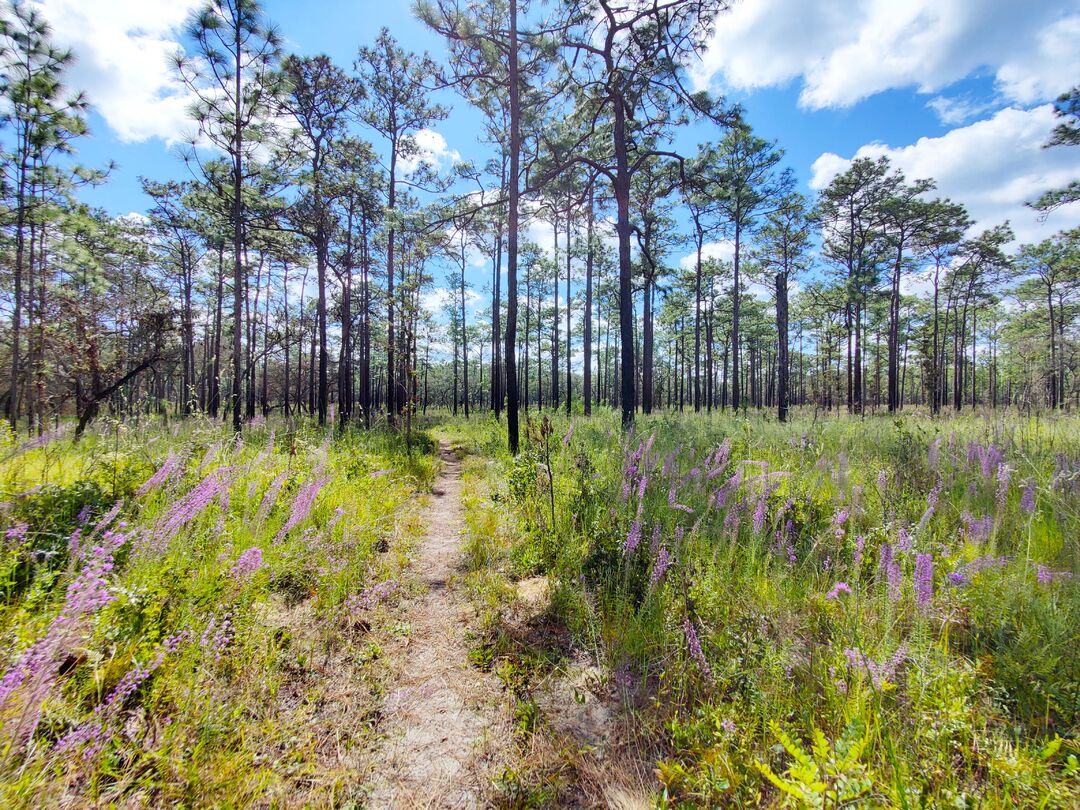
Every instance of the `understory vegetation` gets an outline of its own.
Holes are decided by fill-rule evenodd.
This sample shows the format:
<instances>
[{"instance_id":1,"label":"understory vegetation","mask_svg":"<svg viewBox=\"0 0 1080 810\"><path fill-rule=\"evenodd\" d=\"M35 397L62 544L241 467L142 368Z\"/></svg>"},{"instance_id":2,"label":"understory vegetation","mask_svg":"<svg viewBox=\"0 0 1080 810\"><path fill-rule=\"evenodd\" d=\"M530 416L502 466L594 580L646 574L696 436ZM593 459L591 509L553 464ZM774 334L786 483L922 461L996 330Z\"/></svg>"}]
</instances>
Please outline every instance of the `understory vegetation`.
<instances>
[{"instance_id":1,"label":"understory vegetation","mask_svg":"<svg viewBox=\"0 0 1080 810\"><path fill-rule=\"evenodd\" d=\"M0 803L4 805L362 806L377 758L383 697L396 687L379 645L388 633L409 636L407 557L421 529L417 507L438 471L432 433L462 448L466 523L460 584L474 603L468 666L491 673L501 683L513 738L487 795L507 807L594 806L608 785L630 785L656 806L1071 807L1080 801L1080 662L1077 657L1079 616L1080 427L1074 418L989 414L816 419L807 411L784 425L762 415L654 415L624 433L613 410L588 419L545 413L524 419L522 453L508 456L498 420L434 418L414 431L412 448L391 431L328 430L276 421L252 425L241 440L215 423L101 424L76 444L65 434L19 444L7 436L0 461L3 539L0 694ZM565 732L565 719L578 713L591 736L585 741Z\"/></svg>"},{"instance_id":2,"label":"understory vegetation","mask_svg":"<svg viewBox=\"0 0 1080 810\"><path fill-rule=\"evenodd\" d=\"M280 423L254 425L240 438L218 424L196 420L169 428L106 423L74 445L68 435L18 445L6 434L0 454L0 496L4 532L0 579L0 805L7 807L105 804L166 806L343 805L365 781L361 753L377 721L380 676L370 665L379 653L364 633L380 603L393 597L410 538L416 534L415 495L431 481L436 466L428 445L409 448L392 432L339 432Z\"/></svg>"},{"instance_id":3,"label":"understory vegetation","mask_svg":"<svg viewBox=\"0 0 1080 810\"><path fill-rule=\"evenodd\" d=\"M814 419L805 414L784 425L760 416L663 416L640 419L634 432L623 434L613 413L587 420L535 414L526 422L524 451L514 459L503 451L496 421L457 422L451 430L470 451L486 457L470 508L472 581L494 607L510 581L547 577L552 603L544 620L569 629L577 647L594 655L606 674L606 686L633 730L622 743L652 770L653 800L663 807L729 806L1068 807L1080 802L1078 591L1080 506L1080 427L1074 418L1026 418L998 413L931 421L923 417ZM530 716L529 668L559 663L530 660L493 621L476 662L508 674L525 733L541 722ZM544 804L564 790L557 772L531 773L525 759L506 792L510 805Z\"/></svg>"}]
</instances>

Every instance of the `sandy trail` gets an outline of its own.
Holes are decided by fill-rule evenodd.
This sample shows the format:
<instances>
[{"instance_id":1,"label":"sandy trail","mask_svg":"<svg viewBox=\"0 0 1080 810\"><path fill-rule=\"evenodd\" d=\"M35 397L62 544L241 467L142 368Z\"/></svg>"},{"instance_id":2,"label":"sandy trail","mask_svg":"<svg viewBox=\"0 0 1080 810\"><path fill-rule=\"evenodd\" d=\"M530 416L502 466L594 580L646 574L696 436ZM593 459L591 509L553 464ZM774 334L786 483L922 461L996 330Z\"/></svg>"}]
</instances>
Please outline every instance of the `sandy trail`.
<instances>
[{"instance_id":1,"label":"sandy trail","mask_svg":"<svg viewBox=\"0 0 1080 810\"><path fill-rule=\"evenodd\" d=\"M501 751L506 751L508 731L500 685L494 676L469 665L466 631L473 612L467 595L454 587L461 559L464 511L461 499L461 466L459 456L445 441L438 447L443 466L423 516L426 533L409 568L424 586L424 593L401 603L401 618L410 624L410 633L389 645L388 652L400 673L395 689L386 696L384 709L386 717L385 739L376 756L368 806L373 808L462 807L483 806L490 791L490 775Z\"/></svg>"}]
</instances>

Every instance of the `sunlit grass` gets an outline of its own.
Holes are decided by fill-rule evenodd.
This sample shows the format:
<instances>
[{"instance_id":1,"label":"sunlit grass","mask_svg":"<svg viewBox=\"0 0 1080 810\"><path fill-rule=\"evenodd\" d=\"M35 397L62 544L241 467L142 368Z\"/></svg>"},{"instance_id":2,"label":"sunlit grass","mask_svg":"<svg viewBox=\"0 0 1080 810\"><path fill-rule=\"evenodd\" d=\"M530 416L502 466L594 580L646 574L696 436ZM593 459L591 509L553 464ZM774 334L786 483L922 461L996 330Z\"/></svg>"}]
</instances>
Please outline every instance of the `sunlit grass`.
<instances>
[{"instance_id":1,"label":"sunlit grass","mask_svg":"<svg viewBox=\"0 0 1080 810\"><path fill-rule=\"evenodd\" d=\"M1079 800L1076 729L1080 716L1080 587L1080 422L1071 417L983 413L932 419L920 414L855 418L800 413L788 425L759 414L665 415L639 419L633 435L622 435L613 412L587 418L532 414L521 457L511 461L499 443L502 426L487 418L441 428L495 461L487 473L493 499L510 506L497 530L515 537L516 577L545 573L555 579L554 607L585 648L597 651L623 697L652 708L637 716L653 735L660 804L693 806L797 799L811 771L792 772L799 737L809 746L816 728L838 748L821 749L821 757L839 756L815 800L827 806L851 801L892 806L1069 806ZM848 762L836 752L857 738L866 742ZM556 521L550 515L546 459L550 456Z\"/></svg>"},{"instance_id":2,"label":"sunlit grass","mask_svg":"<svg viewBox=\"0 0 1080 810\"><path fill-rule=\"evenodd\" d=\"M0 633L5 672L13 673L37 639L49 649L7 694L0 713L0 802L6 807L99 802L243 806L270 802L325 805L344 795L358 800L366 774L341 762L368 744L382 687L361 630L376 600L361 598L364 589L398 576L410 539L417 534L416 496L429 488L437 466L425 437L411 449L394 433L336 432L276 422L249 427L240 443L215 423L195 420L171 426L105 424L75 445L66 435L35 449L9 445L0 465L0 500L6 501ZM70 583L79 581L100 543L112 565L101 581L102 597L66 624L56 619L74 611ZM148 491L146 481L173 457L173 472ZM119 503L109 527L93 527Z\"/></svg>"}]
</instances>

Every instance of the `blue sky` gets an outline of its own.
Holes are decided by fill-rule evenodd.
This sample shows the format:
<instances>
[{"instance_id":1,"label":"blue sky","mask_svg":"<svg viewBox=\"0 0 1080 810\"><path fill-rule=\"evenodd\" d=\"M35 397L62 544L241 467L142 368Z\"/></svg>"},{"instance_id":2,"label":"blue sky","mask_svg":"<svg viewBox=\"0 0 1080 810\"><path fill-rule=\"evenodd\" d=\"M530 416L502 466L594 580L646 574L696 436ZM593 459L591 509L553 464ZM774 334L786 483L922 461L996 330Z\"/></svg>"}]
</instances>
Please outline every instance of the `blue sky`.
<instances>
[{"instance_id":1,"label":"blue sky","mask_svg":"<svg viewBox=\"0 0 1080 810\"><path fill-rule=\"evenodd\" d=\"M695 81L741 103L759 134L778 140L805 191L815 191L857 154L887 155L911 177L935 176L943 193L967 204L981 227L1010 218L1021 240L1044 238L1060 228L1080 224L1080 206L1064 209L1041 223L1022 202L1080 175L1078 150L1040 148L1054 122L1048 102L1080 78L1080 0L904 0L742 0L718 19L716 34L703 60L692 67ZM91 121L93 135L80 145L80 160L94 166L113 160L119 165L107 185L86 193L87 200L118 214L146 208L137 182L140 174L159 179L187 177L173 143L192 128L184 119L184 102L167 65L167 55L176 49L177 27L198 0L34 0L53 23L58 41L76 50L79 60L71 75L71 85L86 90L95 106ZM396 0L321 0L311 3L266 0L267 16L279 26L288 50L308 54L326 52L345 67L351 66L358 45L372 42L381 26L388 26L405 47L443 56L442 42L411 16L409 3ZM475 142L476 115L449 93L444 100L456 110L428 134L433 159L445 165L457 154L470 159L485 154ZM719 134L699 126L679 138L684 146ZM720 241L712 249L721 256L728 248Z\"/></svg>"}]
</instances>

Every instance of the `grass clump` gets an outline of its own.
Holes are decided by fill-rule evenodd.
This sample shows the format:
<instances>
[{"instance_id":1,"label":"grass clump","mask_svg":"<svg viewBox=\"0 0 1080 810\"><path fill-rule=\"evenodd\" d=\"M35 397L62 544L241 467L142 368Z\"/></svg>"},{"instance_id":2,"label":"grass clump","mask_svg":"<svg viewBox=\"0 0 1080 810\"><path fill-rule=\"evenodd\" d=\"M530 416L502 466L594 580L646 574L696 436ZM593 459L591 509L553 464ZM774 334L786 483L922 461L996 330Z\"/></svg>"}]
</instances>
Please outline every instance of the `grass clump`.
<instances>
[{"instance_id":1,"label":"grass clump","mask_svg":"<svg viewBox=\"0 0 1080 810\"><path fill-rule=\"evenodd\" d=\"M362 799L361 753L378 719L378 673L364 631L378 603L393 597L402 559L398 554L418 529L411 501L434 479L435 459L423 449L409 448L393 433L325 432L310 426L270 422L250 427L240 441L214 423L193 421L174 428L107 425L74 445L66 435L32 447L10 447L0 466L0 501L4 501L5 540L0 572L0 651L3 673L0 691L0 804L6 807L97 803L218 806L332 804L345 798Z\"/></svg>"},{"instance_id":2,"label":"grass clump","mask_svg":"<svg viewBox=\"0 0 1080 810\"><path fill-rule=\"evenodd\" d=\"M456 428L479 451L489 453L491 498L505 512L503 532L515 539L501 554L515 576L544 575L554 583L552 609L584 649L595 651L634 718L656 774L655 800L666 807L783 802L811 806L1074 806L1080 800L1077 729L1080 718L1080 581L1080 425L1075 419L975 413L937 421L922 417L816 419L806 414L784 425L758 416L668 414L640 419L634 433L624 434L611 413L587 419L548 415L528 421L522 453L513 460L496 448L497 426L479 422Z\"/></svg>"}]
</instances>

